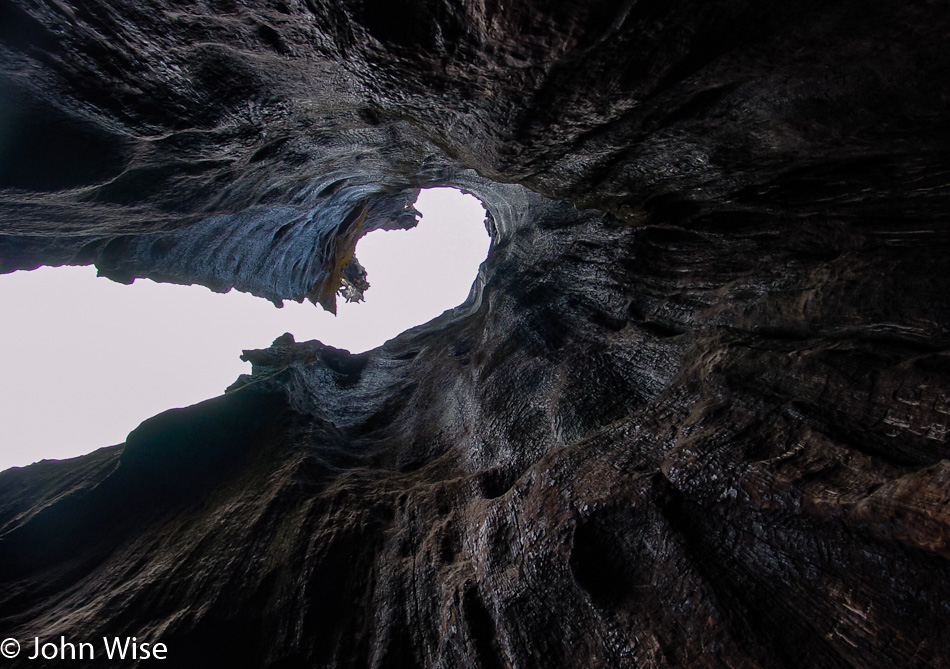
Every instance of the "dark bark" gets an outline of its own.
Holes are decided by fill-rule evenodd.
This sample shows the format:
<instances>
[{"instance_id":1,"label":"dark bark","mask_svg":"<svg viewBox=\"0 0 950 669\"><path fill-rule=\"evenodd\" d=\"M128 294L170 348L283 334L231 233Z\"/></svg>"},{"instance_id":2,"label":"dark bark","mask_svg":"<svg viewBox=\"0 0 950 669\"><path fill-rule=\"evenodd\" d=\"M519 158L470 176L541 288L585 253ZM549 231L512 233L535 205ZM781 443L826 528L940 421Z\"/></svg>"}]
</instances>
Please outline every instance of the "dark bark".
<instances>
[{"instance_id":1,"label":"dark bark","mask_svg":"<svg viewBox=\"0 0 950 669\"><path fill-rule=\"evenodd\" d=\"M936 667L950 655L950 467L950 277L947 217L950 191L950 14L938 2L557 2L543 10L527 2L404 0L125 3L15 0L0 8L0 271L89 262L117 281L136 277L245 290L272 300L309 298L329 308L358 236L373 228L413 226L415 188L448 184L478 195L488 210L493 247L466 304L361 356L286 337L247 356L255 368L224 396L144 422L121 448L0 473L0 634L81 641L117 634L165 642L174 667Z\"/></svg>"}]
</instances>

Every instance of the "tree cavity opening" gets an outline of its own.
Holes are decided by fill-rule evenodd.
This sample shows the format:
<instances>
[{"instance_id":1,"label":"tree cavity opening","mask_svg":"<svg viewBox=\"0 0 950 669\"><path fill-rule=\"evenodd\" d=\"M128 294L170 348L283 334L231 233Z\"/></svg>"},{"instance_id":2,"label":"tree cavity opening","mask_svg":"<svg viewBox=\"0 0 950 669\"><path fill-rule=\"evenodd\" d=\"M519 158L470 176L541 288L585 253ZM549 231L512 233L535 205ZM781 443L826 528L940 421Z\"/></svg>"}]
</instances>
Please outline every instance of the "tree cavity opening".
<instances>
[{"instance_id":1,"label":"tree cavity opening","mask_svg":"<svg viewBox=\"0 0 950 669\"><path fill-rule=\"evenodd\" d=\"M478 199L453 188L431 188L421 190L414 206L422 216L415 227L408 230L374 230L357 242L355 260L344 273L339 294L345 301L338 306L340 322L359 321L367 326L374 322L381 329L373 340L352 342L356 346L339 346L357 352L372 348L410 328L424 323L463 303L468 296L481 263L486 258L491 241L485 225L486 211ZM331 340L323 342L337 347Z\"/></svg>"},{"instance_id":2,"label":"tree cavity opening","mask_svg":"<svg viewBox=\"0 0 950 669\"><path fill-rule=\"evenodd\" d=\"M366 267L371 288L362 303L341 303L337 318L311 303L288 302L279 310L269 301L233 290L223 295L197 285L161 284L138 278L131 287L97 276L94 266L47 267L0 276L0 349L15 352L6 359L0 397L0 470L45 459L71 458L122 441L141 421L168 409L190 405L221 394L241 374L251 370L240 358L243 349L265 348L287 331L298 341L315 340L356 353L376 347L409 328L428 321L465 300L491 242L485 227L485 210L477 199L451 188L423 189L415 205L422 217L415 229L369 232L357 245L357 255Z\"/></svg>"}]
</instances>

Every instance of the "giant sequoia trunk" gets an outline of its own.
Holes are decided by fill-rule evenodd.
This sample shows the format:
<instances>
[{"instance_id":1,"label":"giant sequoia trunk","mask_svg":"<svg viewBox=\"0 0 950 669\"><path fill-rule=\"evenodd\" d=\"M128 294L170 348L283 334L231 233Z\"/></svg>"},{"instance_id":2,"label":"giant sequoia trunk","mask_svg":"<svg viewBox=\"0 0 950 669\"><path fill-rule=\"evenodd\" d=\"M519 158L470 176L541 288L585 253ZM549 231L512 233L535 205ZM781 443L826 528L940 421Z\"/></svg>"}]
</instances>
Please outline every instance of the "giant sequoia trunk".
<instances>
[{"instance_id":1,"label":"giant sequoia trunk","mask_svg":"<svg viewBox=\"0 0 950 669\"><path fill-rule=\"evenodd\" d=\"M950 209L950 12L933 0L625 1L367 0L3 0L0 10L0 271L90 262L119 282L138 277L248 291L274 301L309 298L329 308L358 236L375 228L412 227L416 188L449 184L478 195L488 211L493 247L466 304L363 355L282 337L266 350L245 352L254 369L220 397L147 420L119 447L0 473L0 637L87 641L126 635L164 644L175 667L950 667L950 447L950 273L947 213Z\"/></svg>"}]
</instances>

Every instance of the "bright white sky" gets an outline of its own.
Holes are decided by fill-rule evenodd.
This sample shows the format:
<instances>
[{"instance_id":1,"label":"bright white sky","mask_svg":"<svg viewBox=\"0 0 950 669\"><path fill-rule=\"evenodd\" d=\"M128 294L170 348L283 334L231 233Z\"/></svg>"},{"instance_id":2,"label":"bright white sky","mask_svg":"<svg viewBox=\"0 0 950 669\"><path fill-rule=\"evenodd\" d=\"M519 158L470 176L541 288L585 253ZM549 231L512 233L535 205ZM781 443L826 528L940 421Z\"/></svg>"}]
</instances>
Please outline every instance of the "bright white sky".
<instances>
[{"instance_id":1,"label":"bright white sky","mask_svg":"<svg viewBox=\"0 0 950 669\"><path fill-rule=\"evenodd\" d=\"M0 276L0 350L3 354L0 390L0 470L44 459L63 459L121 442L143 420L170 408L187 406L221 394L241 373L250 373L250 365L238 359L243 349L265 348L283 332L292 332L298 342L314 339L356 353L376 347L405 330L428 321L465 300L491 242L484 227L485 212L478 200L454 189L424 189L415 206L424 216L413 231L373 231L358 242L357 257L367 270L370 286L364 303L347 303L339 297L337 318L315 306L288 301L281 310L262 298L235 291L222 295L200 286L161 284L139 278L130 287L97 277L95 267L42 268Z\"/></svg>"}]
</instances>

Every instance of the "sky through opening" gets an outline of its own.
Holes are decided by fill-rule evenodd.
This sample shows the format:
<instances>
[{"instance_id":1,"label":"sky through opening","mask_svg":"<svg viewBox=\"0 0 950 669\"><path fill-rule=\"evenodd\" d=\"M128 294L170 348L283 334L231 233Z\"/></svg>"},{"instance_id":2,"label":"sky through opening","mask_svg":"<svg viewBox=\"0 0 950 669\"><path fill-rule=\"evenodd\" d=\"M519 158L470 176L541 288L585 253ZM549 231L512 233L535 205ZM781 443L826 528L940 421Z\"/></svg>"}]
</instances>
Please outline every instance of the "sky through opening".
<instances>
[{"instance_id":1,"label":"sky through opening","mask_svg":"<svg viewBox=\"0 0 950 669\"><path fill-rule=\"evenodd\" d=\"M239 359L242 349L265 348L285 331L293 333L297 341L315 340L356 353L374 348L407 329L426 322L465 301L490 242L484 225L485 211L477 199L451 188L423 189L415 206L423 215L417 227L408 231L373 231L359 241L356 253L372 284L363 303L347 303L339 297L337 318L310 304L287 301L281 310L263 299L234 291L221 295L203 287L160 284L138 278L130 287L97 277L95 267L42 268L0 276L0 348L5 354L0 392L0 470L41 460L69 458L120 442L142 421L169 408L187 406L218 395L250 366Z\"/></svg>"}]
</instances>

